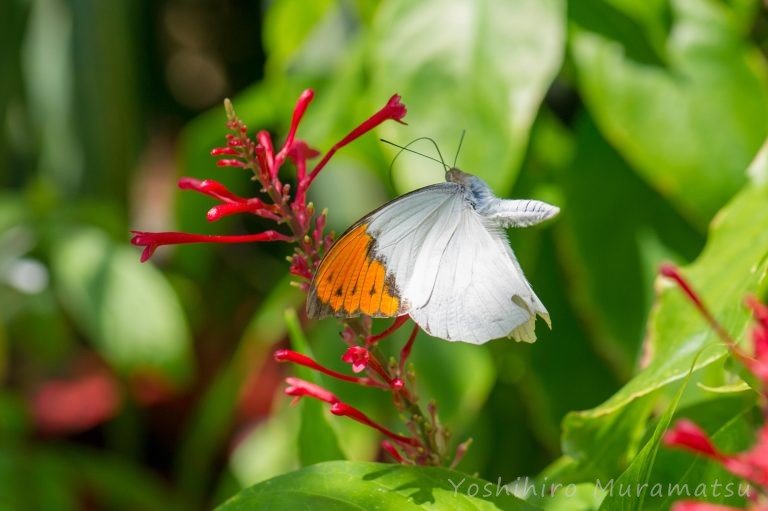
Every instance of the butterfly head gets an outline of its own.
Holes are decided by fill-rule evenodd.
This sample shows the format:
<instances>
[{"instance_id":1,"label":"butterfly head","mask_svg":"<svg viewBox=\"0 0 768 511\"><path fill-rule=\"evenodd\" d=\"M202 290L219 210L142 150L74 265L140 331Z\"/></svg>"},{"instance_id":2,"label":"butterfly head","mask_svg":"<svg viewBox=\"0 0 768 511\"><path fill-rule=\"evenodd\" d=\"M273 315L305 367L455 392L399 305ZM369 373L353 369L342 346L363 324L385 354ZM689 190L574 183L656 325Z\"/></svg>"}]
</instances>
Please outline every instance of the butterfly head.
<instances>
[{"instance_id":1,"label":"butterfly head","mask_svg":"<svg viewBox=\"0 0 768 511\"><path fill-rule=\"evenodd\" d=\"M471 180L476 176L466 173L455 167L452 167L446 171L446 181L462 185L469 185Z\"/></svg>"}]
</instances>

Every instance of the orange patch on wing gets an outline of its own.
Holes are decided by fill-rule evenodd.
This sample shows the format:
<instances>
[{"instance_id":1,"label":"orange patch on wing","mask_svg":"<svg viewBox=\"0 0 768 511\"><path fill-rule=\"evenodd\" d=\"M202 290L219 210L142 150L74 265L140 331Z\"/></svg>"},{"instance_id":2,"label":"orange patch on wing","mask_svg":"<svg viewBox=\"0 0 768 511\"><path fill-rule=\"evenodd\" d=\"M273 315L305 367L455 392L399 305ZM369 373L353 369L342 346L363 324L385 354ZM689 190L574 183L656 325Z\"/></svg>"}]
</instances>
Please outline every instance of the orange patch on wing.
<instances>
[{"instance_id":1,"label":"orange patch on wing","mask_svg":"<svg viewBox=\"0 0 768 511\"><path fill-rule=\"evenodd\" d=\"M361 314L377 317L390 317L397 314L401 302L391 286L386 284L386 270L382 263L372 258L369 250L373 240L367 233L365 223L346 233L339 239L321 263L313 283L315 296L324 305L330 308L337 316L350 316Z\"/></svg>"}]
</instances>

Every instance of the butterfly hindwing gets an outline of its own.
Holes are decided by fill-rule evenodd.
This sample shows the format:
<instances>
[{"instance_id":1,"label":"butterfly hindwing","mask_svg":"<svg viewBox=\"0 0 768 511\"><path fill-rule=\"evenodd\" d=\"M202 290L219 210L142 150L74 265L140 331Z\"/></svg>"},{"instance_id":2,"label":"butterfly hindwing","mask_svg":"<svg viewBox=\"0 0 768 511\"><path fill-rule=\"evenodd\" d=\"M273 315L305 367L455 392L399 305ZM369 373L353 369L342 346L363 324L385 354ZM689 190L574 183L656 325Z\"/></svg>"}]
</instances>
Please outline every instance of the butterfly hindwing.
<instances>
[{"instance_id":1,"label":"butterfly hindwing","mask_svg":"<svg viewBox=\"0 0 768 511\"><path fill-rule=\"evenodd\" d=\"M411 311L411 317L430 334L443 339L479 343L496 338L509 336L519 340L531 342L536 339L533 333L533 324L537 313L548 321L546 311L522 273L503 233L488 223L471 208L465 208L459 215L460 220L441 254L433 253L432 260L425 264L438 269L428 303Z\"/></svg>"}]
</instances>

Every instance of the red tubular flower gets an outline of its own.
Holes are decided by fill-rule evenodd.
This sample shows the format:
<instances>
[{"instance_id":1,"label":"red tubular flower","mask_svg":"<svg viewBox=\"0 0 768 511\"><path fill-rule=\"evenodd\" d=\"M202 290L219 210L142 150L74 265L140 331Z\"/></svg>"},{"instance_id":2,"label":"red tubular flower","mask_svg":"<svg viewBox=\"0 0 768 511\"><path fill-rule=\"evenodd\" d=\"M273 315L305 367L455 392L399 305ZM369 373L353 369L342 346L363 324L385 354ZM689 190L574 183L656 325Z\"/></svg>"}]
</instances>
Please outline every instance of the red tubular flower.
<instances>
[{"instance_id":1,"label":"red tubular flower","mask_svg":"<svg viewBox=\"0 0 768 511\"><path fill-rule=\"evenodd\" d=\"M768 423L765 423L758 434L757 440L750 450L727 458L723 464L726 469L739 476L768 490Z\"/></svg>"},{"instance_id":2,"label":"red tubular flower","mask_svg":"<svg viewBox=\"0 0 768 511\"><path fill-rule=\"evenodd\" d=\"M299 185L308 188L311 183L335 153L335 152L387 120L393 120L402 124L406 124L401 120L407 114L407 109L400 101L401 97L398 95L393 95L384 107L361 124L330 149L308 177L305 183L299 183Z\"/></svg>"},{"instance_id":3,"label":"red tubular flower","mask_svg":"<svg viewBox=\"0 0 768 511\"><path fill-rule=\"evenodd\" d=\"M219 148L214 148L210 153L211 156L220 156L225 155L238 156L240 153L232 146L227 147Z\"/></svg>"},{"instance_id":4,"label":"red tubular flower","mask_svg":"<svg viewBox=\"0 0 768 511\"><path fill-rule=\"evenodd\" d=\"M368 366L371 356L370 352L365 348L361 346L350 346L342 357L342 361L351 364L353 372L358 373L362 372Z\"/></svg>"},{"instance_id":5,"label":"red tubular flower","mask_svg":"<svg viewBox=\"0 0 768 511\"><path fill-rule=\"evenodd\" d=\"M693 501L684 501L677 501L670 509L673 511L742 511L737 508L729 506Z\"/></svg>"},{"instance_id":6,"label":"red tubular flower","mask_svg":"<svg viewBox=\"0 0 768 511\"><path fill-rule=\"evenodd\" d=\"M261 233L249 235L236 235L232 236L218 235L202 235L177 232L159 232L153 233L137 231L130 231L133 235L130 241L132 245L145 247L140 258L142 263L149 259L157 248L164 245L177 244L200 243L239 243L250 242L283 241L287 242L292 241L291 237L285 235L275 231L270 230Z\"/></svg>"},{"instance_id":7,"label":"red tubular flower","mask_svg":"<svg viewBox=\"0 0 768 511\"><path fill-rule=\"evenodd\" d=\"M244 167L245 165L241 160L235 159L221 159L217 161L217 166L222 167Z\"/></svg>"},{"instance_id":8,"label":"red tubular flower","mask_svg":"<svg viewBox=\"0 0 768 511\"><path fill-rule=\"evenodd\" d=\"M339 402L339 399L329 391L319 386L301 379L293 377L290 377L285 379L289 386L285 390L285 394L295 398L292 404L294 404L302 397L311 397L332 404Z\"/></svg>"},{"instance_id":9,"label":"red tubular flower","mask_svg":"<svg viewBox=\"0 0 768 511\"><path fill-rule=\"evenodd\" d=\"M371 369L382 378L389 388L395 388L393 380L375 356L362 346L350 346L342 357L342 361L352 364L352 368L355 373L363 371L366 367Z\"/></svg>"},{"instance_id":10,"label":"red tubular flower","mask_svg":"<svg viewBox=\"0 0 768 511\"><path fill-rule=\"evenodd\" d=\"M284 349L274 352L274 359L279 362L292 362L316 370L334 378L353 383L369 386L377 386L381 385L366 377L354 377L346 375L325 367L321 365L309 357L291 350Z\"/></svg>"},{"instance_id":11,"label":"red tubular flower","mask_svg":"<svg viewBox=\"0 0 768 511\"><path fill-rule=\"evenodd\" d=\"M756 322L752 330L753 353L753 357L746 356L742 357L744 362L752 373L760 380L768 394L768 306L761 303L753 296L749 296L745 301L746 305L752 310L753 317Z\"/></svg>"},{"instance_id":12,"label":"red tubular flower","mask_svg":"<svg viewBox=\"0 0 768 511\"><path fill-rule=\"evenodd\" d=\"M342 402L337 402L331 405L331 413L338 416L346 416L375 429L390 438L402 444L413 446L420 446L418 439L397 434L372 420L359 410L349 405Z\"/></svg>"},{"instance_id":13,"label":"red tubular flower","mask_svg":"<svg viewBox=\"0 0 768 511\"><path fill-rule=\"evenodd\" d=\"M713 316L700 297L679 271L677 267L669 263L665 263L660 266L659 270L660 274L675 281L697 308L717 334L730 346L735 346L735 343L728 333Z\"/></svg>"},{"instance_id":14,"label":"red tubular flower","mask_svg":"<svg viewBox=\"0 0 768 511\"><path fill-rule=\"evenodd\" d=\"M409 358L412 348L413 344L418 333L419 329L418 325L415 325L410 335L408 340L401 350L399 368L401 376L404 373L407 360Z\"/></svg>"},{"instance_id":15,"label":"red tubular flower","mask_svg":"<svg viewBox=\"0 0 768 511\"><path fill-rule=\"evenodd\" d=\"M302 277L307 280L311 280L312 276L312 272L309 268L305 255L297 254L290 258L291 265L289 270L291 274Z\"/></svg>"},{"instance_id":16,"label":"red tubular flower","mask_svg":"<svg viewBox=\"0 0 768 511\"><path fill-rule=\"evenodd\" d=\"M310 89L306 89L300 96L294 109L291 125L283 147L275 158L274 168L278 169L285 159L294 144L295 135L299 124L303 116L314 97L314 92Z\"/></svg>"},{"instance_id":17,"label":"red tubular flower","mask_svg":"<svg viewBox=\"0 0 768 511\"><path fill-rule=\"evenodd\" d=\"M213 197L224 203L210 209L207 214L207 220L212 221L217 220L222 217L236 213L250 213L277 221L280 221L279 209L272 204L268 204L257 198L243 198L231 192L222 184L212 180L208 180L200 181L196 179L188 177L184 177L179 180L178 185L180 189L191 190Z\"/></svg>"},{"instance_id":18,"label":"red tubular flower","mask_svg":"<svg viewBox=\"0 0 768 511\"><path fill-rule=\"evenodd\" d=\"M304 141L295 141L290 147L286 147L285 155L289 157L296 167L297 171L297 181L300 183L306 180L306 176L307 160L314 158L321 153L311 148ZM298 209L304 207L306 200L306 187L299 186L293 202L294 209Z\"/></svg>"},{"instance_id":19,"label":"red tubular flower","mask_svg":"<svg viewBox=\"0 0 768 511\"><path fill-rule=\"evenodd\" d=\"M684 419L679 421L664 434L663 441L667 447L681 447L706 456L721 460L725 458L717 451L706 433L694 423L689 420Z\"/></svg>"},{"instance_id":20,"label":"red tubular flower","mask_svg":"<svg viewBox=\"0 0 768 511\"><path fill-rule=\"evenodd\" d=\"M212 207L207 213L206 217L208 221L214 221L226 216L238 213L250 213L261 217L279 221L280 217L276 213L272 212L270 205L266 204L258 198L247 199L245 202L233 203L227 203Z\"/></svg>"},{"instance_id":21,"label":"red tubular flower","mask_svg":"<svg viewBox=\"0 0 768 511\"><path fill-rule=\"evenodd\" d=\"M294 251L290 258L290 274L299 277L299 287L306 292L321 258L331 245L334 237L325 233L326 211L316 216L313 205L307 203L308 188L337 151L389 119L401 123L407 109L394 94L384 106L331 147L310 171L308 161L319 155L308 143L297 138L298 128L314 97L312 90L305 90L297 100L285 141L278 151L267 131L257 131L255 137L249 137L247 127L236 115L230 101L225 101L228 133L225 146L212 149L211 155L218 158L218 167L240 167L252 173L252 179L258 181L260 196L242 198L217 181L182 178L178 187L206 195L218 201L207 211L207 220L212 221L238 213L252 214L274 221L285 233L272 230L250 235L229 236L166 232L153 233L134 231L131 243L144 247L141 258L145 262L159 246L171 244L218 242L223 243L282 241L294 243ZM391 326L378 335L371 335L371 318L365 317L345 321L342 338L350 348L343 357L356 373L368 369L366 377L346 375L323 366L305 355L289 350L279 350L274 354L276 361L296 363L340 380L390 391L396 409L403 417L411 437L400 435L373 421L360 411L342 402L326 389L297 378L289 378L285 393L297 399L307 396L329 403L334 414L346 416L374 428L396 443L385 443L383 448L400 462L439 465L445 460L446 432L439 423L432 406L429 414L423 414L410 386L412 381L402 375L419 327L415 327L401 353L400 366L394 363L384 366L371 351L375 343L392 334L408 320L407 316L397 317ZM296 186L281 182L280 168L289 159L296 168Z\"/></svg>"},{"instance_id":22,"label":"red tubular flower","mask_svg":"<svg viewBox=\"0 0 768 511\"><path fill-rule=\"evenodd\" d=\"M315 228L312 233L313 240L316 246L320 247L324 250L330 247L330 242L327 247L323 247L324 231L327 219L327 210L323 210L323 211L315 220Z\"/></svg>"},{"instance_id":23,"label":"red tubular flower","mask_svg":"<svg viewBox=\"0 0 768 511\"><path fill-rule=\"evenodd\" d=\"M453 461L451 463L449 468L453 469L457 467L468 451L470 446L473 442L473 438L469 438L469 439L465 441L458 445Z\"/></svg>"},{"instance_id":24,"label":"red tubular flower","mask_svg":"<svg viewBox=\"0 0 768 511\"><path fill-rule=\"evenodd\" d=\"M768 487L768 424L764 425L759 434L757 441L751 450L733 455L726 455L718 451L704 431L694 423L688 420L681 420L666 433L663 439L664 444L668 447L678 447L690 450L716 460L726 469L735 475L763 487Z\"/></svg>"},{"instance_id":25,"label":"red tubular flower","mask_svg":"<svg viewBox=\"0 0 768 511\"><path fill-rule=\"evenodd\" d=\"M178 187L183 190L192 190L212 197L227 203L242 203L248 200L238 196L230 191L222 184L216 181L207 179L202 181L189 177L181 177L178 182Z\"/></svg>"},{"instance_id":26,"label":"red tubular flower","mask_svg":"<svg viewBox=\"0 0 768 511\"><path fill-rule=\"evenodd\" d=\"M262 148L264 156L266 161L265 170L269 170L271 174L275 168L274 151L271 139L269 133L264 130L260 130L257 134L258 147Z\"/></svg>"},{"instance_id":27,"label":"red tubular flower","mask_svg":"<svg viewBox=\"0 0 768 511\"><path fill-rule=\"evenodd\" d=\"M395 461L401 464L408 464L400 454L396 447L386 440L383 440L380 445L382 449L388 453Z\"/></svg>"},{"instance_id":28,"label":"red tubular flower","mask_svg":"<svg viewBox=\"0 0 768 511\"><path fill-rule=\"evenodd\" d=\"M357 338L357 334L353 328L349 325L345 325L345 326L341 333L342 340L349 345L354 345Z\"/></svg>"}]
</instances>

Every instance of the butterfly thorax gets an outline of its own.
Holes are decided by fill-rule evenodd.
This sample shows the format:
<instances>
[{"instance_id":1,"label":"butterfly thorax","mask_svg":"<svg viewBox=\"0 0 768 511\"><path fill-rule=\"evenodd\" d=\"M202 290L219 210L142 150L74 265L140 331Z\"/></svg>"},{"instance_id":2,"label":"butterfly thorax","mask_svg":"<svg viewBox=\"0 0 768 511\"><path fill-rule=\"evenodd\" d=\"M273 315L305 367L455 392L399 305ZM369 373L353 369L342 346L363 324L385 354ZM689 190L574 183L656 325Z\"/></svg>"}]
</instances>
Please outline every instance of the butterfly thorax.
<instances>
[{"instance_id":1,"label":"butterfly thorax","mask_svg":"<svg viewBox=\"0 0 768 511\"><path fill-rule=\"evenodd\" d=\"M490 204L498 200L484 181L476 176L464 172L454 167L446 172L446 181L457 184L463 189L465 198L472 206L475 209L479 211L485 209Z\"/></svg>"}]
</instances>

